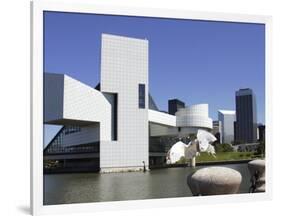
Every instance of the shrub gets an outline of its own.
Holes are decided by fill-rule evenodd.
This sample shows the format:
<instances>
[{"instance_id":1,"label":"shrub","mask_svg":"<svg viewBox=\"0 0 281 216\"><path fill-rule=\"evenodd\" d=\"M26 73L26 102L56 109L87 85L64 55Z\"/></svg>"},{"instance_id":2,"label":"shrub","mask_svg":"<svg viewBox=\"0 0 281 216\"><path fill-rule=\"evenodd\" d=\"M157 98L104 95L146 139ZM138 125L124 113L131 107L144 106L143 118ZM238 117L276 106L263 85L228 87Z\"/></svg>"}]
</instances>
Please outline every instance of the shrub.
<instances>
[{"instance_id":1,"label":"shrub","mask_svg":"<svg viewBox=\"0 0 281 216\"><path fill-rule=\"evenodd\" d=\"M215 148L216 152L233 152L234 150L232 146L230 145L232 144L224 143L222 144L217 144Z\"/></svg>"},{"instance_id":2,"label":"shrub","mask_svg":"<svg viewBox=\"0 0 281 216\"><path fill-rule=\"evenodd\" d=\"M257 150L257 154L259 155L264 155L265 153L265 142L263 141L262 140L258 146Z\"/></svg>"},{"instance_id":3,"label":"shrub","mask_svg":"<svg viewBox=\"0 0 281 216\"><path fill-rule=\"evenodd\" d=\"M185 164L189 161L184 157L183 156L180 158L181 159L177 161L176 164Z\"/></svg>"}]
</instances>

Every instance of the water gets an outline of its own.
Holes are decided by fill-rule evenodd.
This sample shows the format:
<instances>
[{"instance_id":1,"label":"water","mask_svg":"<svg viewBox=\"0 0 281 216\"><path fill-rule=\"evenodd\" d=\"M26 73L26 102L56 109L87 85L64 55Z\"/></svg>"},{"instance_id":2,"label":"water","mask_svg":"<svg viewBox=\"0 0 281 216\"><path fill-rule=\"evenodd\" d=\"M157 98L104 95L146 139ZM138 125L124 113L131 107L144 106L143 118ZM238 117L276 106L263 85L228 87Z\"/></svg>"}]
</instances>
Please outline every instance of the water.
<instances>
[{"instance_id":1,"label":"water","mask_svg":"<svg viewBox=\"0 0 281 216\"><path fill-rule=\"evenodd\" d=\"M58 174L44 175L44 205L77 203L96 202L111 201L132 200L145 199L162 198L185 197L193 196L192 195L186 181L186 176L192 172L192 168L170 168L166 169L152 170L146 173L141 172L113 173L107 174L92 173L70 174ZM232 168L240 172L242 176L242 181L239 193L247 193L250 186L250 175L246 164L232 164L223 166ZM203 168L205 166L199 166L195 169Z\"/></svg>"}]
</instances>

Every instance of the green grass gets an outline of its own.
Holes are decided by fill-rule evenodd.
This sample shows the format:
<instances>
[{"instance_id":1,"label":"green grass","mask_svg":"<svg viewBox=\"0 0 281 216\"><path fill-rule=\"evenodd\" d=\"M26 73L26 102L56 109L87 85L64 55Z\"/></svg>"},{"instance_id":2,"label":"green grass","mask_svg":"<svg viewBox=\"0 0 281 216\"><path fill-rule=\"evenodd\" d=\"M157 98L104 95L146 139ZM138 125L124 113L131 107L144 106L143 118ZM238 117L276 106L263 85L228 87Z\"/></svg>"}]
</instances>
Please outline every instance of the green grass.
<instances>
[{"instance_id":1,"label":"green grass","mask_svg":"<svg viewBox=\"0 0 281 216\"><path fill-rule=\"evenodd\" d=\"M205 152L203 152L196 158L196 162L206 162L221 161L225 161L240 160L253 159L257 158L261 158L261 156L260 155L256 155L252 152L220 152L216 153L216 157L214 157Z\"/></svg>"}]
</instances>

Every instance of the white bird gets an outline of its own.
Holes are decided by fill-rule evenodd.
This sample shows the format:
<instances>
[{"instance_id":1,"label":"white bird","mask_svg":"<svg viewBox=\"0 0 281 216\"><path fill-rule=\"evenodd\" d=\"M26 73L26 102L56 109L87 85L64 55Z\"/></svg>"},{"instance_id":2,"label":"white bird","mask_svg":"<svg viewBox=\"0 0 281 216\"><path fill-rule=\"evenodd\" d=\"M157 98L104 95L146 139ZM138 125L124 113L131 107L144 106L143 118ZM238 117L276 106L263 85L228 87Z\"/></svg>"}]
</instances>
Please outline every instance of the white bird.
<instances>
[{"instance_id":1,"label":"white bird","mask_svg":"<svg viewBox=\"0 0 281 216\"><path fill-rule=\"evenodd\" d=\"M216 154L214 146L210 145L209 146L206 151L207 153L212 155L212 156L216 158Z\"/></svg>"},{"instance_id":2,"label":"white bird","mask_svg":"<svg viewBox=\"0 0 281 216\"><path fill-rule=\"evenodd\" d=\"M186 150L188 146L184 143L182 141L178 141L178 142L174 144L171 148L168 153L168 161L173 164L174 163L176 163L179 159L180 161L181 157L185 157L185 150Z\"/></svg>"},{"instance_id":3,"label":"white bird","mask_svg":"<svg viewBox=\"0 0 281 216\"><path fill-rule=\"evenodd\" d=\"M215 136L209 132L208 132L204 130L199 129L197 133L197 139L199 142L199 147L201 152L208 152L208 148L210 147L211 143L212 143L217 140Z\"/></svg>"},{"instance_id":4,"label":"white bird","mask_svg":"<svg viewBox=\"0 0 281 216\"><path fill-rule=\"evenodd\" d=\"M217 140L215 136L212 134L206 131L199 129L197 133L197 137L194 141L190 141L188 145L180 141L174 144L168 152L167 155L167 159L168 163L175 163L183 157L188 158L186 159L191 159L200 155L200 152L207 152L215 157L215 150L213 146L210 144Z\"/></svg>"}]
</instances>

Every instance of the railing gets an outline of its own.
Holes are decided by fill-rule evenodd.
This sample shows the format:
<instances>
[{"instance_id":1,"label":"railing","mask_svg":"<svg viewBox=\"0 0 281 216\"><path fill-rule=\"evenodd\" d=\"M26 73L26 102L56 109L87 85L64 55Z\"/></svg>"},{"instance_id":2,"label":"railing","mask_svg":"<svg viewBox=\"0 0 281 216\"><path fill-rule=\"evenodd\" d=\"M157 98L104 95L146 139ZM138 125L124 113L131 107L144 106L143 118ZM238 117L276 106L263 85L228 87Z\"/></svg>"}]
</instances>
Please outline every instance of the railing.
<instances>
[{"instance_id":1,"label":"railing","mask_svg":"<svg viewBox=\"0 0 281 216\"><path fill-rule=\"evenodd\" d=\"M95 143L82 144L84 145L70 146L68 147L60 145L53 145L44 151L44 155L64 154L68 154L93 153L99 153L100 149L99 146L99 142L93 142Z\"/></svg>"}]
</instances>

